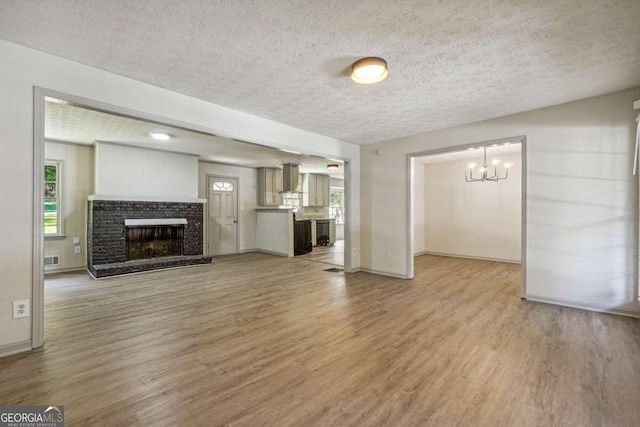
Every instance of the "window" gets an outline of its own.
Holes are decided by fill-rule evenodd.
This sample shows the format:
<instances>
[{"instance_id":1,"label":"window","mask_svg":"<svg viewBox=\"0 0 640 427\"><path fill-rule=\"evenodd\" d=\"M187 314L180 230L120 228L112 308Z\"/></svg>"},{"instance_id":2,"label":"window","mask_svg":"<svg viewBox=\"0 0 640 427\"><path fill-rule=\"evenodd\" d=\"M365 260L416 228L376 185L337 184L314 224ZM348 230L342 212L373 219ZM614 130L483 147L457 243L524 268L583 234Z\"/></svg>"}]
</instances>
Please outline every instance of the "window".
<instances>
[{"instance_id":1,"label":"window","mask_svg":"<svg viewBox=\"0 0 640 427\"><path fill-rule=\"evenodd\" d=\"M218 181L213 183L213 191L233 192L234 191L234 187L232 183L224 181Z\"/></svg>"},{"instance_id":2,"label":"window","mask_svg":"<svg viewBox=\"0 0 640 427\"><path fill-rule=\"evenodd\" d=\"M335 219L337 224L344 223L344 189L332 188L330 195L330 217Z\"/></svg>"},{"instance_id":3,"label":"window","mask_svg":"<svg viewBox=\"0 0 640 427\"><path fill-rule=\"evenodd\" d=\"M44 229L45 235L58 235L62 234L61 220L60 185L60 162L46 161L44 168Z\"/></svg>"}]
</instances>

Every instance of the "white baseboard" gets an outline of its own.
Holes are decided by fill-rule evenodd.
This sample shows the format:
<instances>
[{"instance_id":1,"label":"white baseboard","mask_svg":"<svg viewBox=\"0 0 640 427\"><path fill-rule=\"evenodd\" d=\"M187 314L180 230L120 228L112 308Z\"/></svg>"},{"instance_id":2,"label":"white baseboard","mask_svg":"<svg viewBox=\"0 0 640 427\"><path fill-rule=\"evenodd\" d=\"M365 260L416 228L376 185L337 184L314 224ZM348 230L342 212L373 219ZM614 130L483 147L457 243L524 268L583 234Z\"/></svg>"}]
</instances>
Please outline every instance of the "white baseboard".
<instances>
[{"instance_id":1,"label":"white baseboard","mask_svg":"<svg viewBox=\"0 0 640 427\"><path fill-rule=\"evenodd\" d=\"M284 257L289 257L289 254L287 253L272 251L261 249L255 249L255 252L258 252L273 255Z\"/></svg>"},{"instance_id":2,"label":"white baseboard","mask_svg":"<svg viewBox=\"0 0 640 427\"><path fill-rule=\"evenodd\" d=\"M441 253L428 251L424 251L414 255L414 256L425 255L444 256L449 257L469 259L482 260L487 261L502 262L518 264L521 264L521 261L517 260L511 260L495 258L479 257L463 255L445 253Z\"/></svg>"},{"instance_id":3,"label":"white baseboard","mask_svg":"<svg viewBox=\"0 0 640 427\"><path fill-rule=\"evenodd\" d=\"M350 273L360 272L358 271L364 272L391 277L403 279L410 279L405 275L403 275L394 273L375 270L363 267L359 267L357 268L353 268Z\"/></svg>"},{"instance_id":4,"label":"white baseboard","mask_svg":"<svg viewBox=\"0 0 640 427\"><path fill-rule=\"evenodd\" d=\"M50 274L65 273L70 272L83 271L87 269L87 266L83 266L81 267L62 268L60 269L46 269L46 267L44 272L45 276Z\"/></svg>"},{"instance_id":5,"label":"white baseboard","mask_svg":"<svg viewBox=\"0 0 640 427\"><path fill-rule=\"evenodd\" d=\"M8 344L6 345L0 346L0 357L3 357L23 352L30 351L32 348L31 344L31 340L27 340L21 342Z\"/></svg>"},{"instance_id":6,"label":"white baseboard","mask_svg":"<svg viewBox=\"0 0 640 427\"><path fill-rule=\"evenodd\" d=\"M591 304L582 303L573 301L531 295L527 295L525 300L530 301L552 304L596 312L606 313L631 317L640 318L640 311L635 311L608 307Z\"/></svg>"},{"instance_id":7,"label":"white baseboard","mask_svg":"<svg viewBox=\"0 0 640 427\"><path fill-rule=\"evenodd\" d=\"M256 248L253 248L249 249L243 249L238 252L239 253L249 253L256 252L259 250Z\"/></svg>"}]
</instances>

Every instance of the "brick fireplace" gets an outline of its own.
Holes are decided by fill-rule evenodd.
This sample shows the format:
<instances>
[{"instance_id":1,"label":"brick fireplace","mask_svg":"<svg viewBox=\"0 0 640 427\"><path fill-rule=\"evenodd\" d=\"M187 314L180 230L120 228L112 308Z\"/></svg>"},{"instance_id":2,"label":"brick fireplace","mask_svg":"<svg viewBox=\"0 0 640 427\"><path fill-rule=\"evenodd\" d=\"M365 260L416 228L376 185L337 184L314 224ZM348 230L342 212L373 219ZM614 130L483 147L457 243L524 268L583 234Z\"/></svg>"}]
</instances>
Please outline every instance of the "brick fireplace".
<instances>
[{"instance_id":1,"label":"brick fireplace","mask_svg":"<svg viewBox=\"0 0 640 427\"><path fill-rule=\"evenodd\" d=\"M117 200L90 196L88 203L88 219L87 242L88 270L96 277L101 277L180 266L211 263L212 257L204 255L203 240L203 201L199 199L192 201L161 201Z\"/></svg>"}]
</instances>

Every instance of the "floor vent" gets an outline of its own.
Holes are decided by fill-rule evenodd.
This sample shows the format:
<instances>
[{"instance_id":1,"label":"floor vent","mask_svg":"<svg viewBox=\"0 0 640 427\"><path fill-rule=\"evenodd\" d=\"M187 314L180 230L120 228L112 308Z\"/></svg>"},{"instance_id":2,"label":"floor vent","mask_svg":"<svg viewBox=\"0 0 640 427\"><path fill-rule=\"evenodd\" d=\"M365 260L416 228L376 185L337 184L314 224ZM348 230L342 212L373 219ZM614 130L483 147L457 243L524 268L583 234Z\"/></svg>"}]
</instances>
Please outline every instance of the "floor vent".
<instances>
[{"instance_id":1,"label":"floor vent","mask_svg":"<svg viewBox=\"0 0 640 427\"><path fill-rule=\"evenodd\" d=\"M335 273L339 273L344 272L344 269L336 268L328 268L330 269L326 269L323 271Z\"/></svg>"},{"instance_id":2,"label":"floor vent","mask_svg":"<svg viewBox=\"0 0 640 427\"><path fill-rule=\"evenodd\" d=\"M50 256L45 256L44 261L44 265L45 267L50 266L56 266L60 265L60 259L59 255L54 255Z\"/></svg>"}]
</instances>

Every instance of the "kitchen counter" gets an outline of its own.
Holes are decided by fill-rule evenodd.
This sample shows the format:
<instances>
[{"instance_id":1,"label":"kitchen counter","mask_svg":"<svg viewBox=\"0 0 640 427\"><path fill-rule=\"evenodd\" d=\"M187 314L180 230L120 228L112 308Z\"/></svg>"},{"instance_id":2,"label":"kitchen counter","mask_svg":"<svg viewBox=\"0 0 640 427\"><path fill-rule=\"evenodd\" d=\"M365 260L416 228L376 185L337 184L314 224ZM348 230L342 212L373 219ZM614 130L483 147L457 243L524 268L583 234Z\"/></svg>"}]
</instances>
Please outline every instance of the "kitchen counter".
<instances>
[{"instance_id":1,"label":"kitchen counter","mask_svg":"<svg viewBox=\"0 0 640 427\"><path fill-rule=\"evenodd\" d=\"M265 212L280 213L289 213L293 211L291 208L276 208L262 207L258 207L257 209L256 207L256 212L261 213Z\"/></svg>"}]
</instances>

